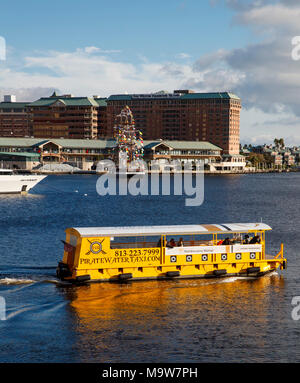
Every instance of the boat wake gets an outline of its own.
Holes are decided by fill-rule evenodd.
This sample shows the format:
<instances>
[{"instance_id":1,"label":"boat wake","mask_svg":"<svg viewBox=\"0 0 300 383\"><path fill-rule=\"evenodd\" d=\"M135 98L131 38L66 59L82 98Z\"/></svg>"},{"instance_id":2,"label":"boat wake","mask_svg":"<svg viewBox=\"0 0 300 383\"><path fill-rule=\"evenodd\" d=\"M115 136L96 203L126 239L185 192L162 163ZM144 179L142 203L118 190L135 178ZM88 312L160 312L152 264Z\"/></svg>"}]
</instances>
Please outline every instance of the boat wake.
<instances>
[{"instance_id":1,"label":"boat wake","mask_svg":"<svg viewBox=\"0 0 300 383\"><path fill-rule=\"evenodd\" d=\"M0 279L0 285L16 285L25 284L29 284L37 282L37 281L31 279L17 278L2 278L4 279Z\"/></svg>"}]
</instances>

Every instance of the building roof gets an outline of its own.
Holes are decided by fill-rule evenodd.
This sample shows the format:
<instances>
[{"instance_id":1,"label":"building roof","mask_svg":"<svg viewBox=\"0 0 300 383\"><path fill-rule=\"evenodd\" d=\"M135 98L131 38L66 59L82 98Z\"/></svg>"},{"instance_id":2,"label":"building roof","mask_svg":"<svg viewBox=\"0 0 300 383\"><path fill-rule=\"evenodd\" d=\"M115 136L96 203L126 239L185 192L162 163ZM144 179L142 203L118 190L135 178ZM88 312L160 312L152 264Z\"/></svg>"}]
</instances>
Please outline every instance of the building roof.
<instances>
[{"instance_id":1,"label":"building roof","mask_svg":"<svg viewBox=\"0 0 300 383\"><path fill-rule=\"evenodd\" d=\"M116 146L116 142L114 139L102 140L97 140L75 139L49 139L49 141L56 143L62 146L62 147L73 148L92 148L99 149L108 148L112 148Z\"/></svg>"},{"instance_id":2,"label":"building roof","mask_svg":"<svg viewBox=\"0 0 300 383\"><path fill-rule=\"evenodd\" d=\"M18 138L4 137L0 137L0 147L25 147L30 147L35 145L39 142L45 141L45 139L39 138Z\"/></svg>"},{"instance_id":3,"label":"building roof","mask_svg":"<svg viewBox=\"0 0 300 383\"><path fill-rule=\"evenodd\" d=\"M23 109L31 102L0 102L0 110L3 109L3 110L6 109Z\"/></svg>"},{"instance_id":4,"label":"building roof","mask_svg":"<svg viewBox=\"0 0 300 383\"><path fill-rule=\"evenodd\" d=\"M100 106L107 106L107 101L106 103L107 98L94 98L94 99L98 104Z\"/></svg>"},{"instance_id":5,"label":"building roof","mask_svg":"<svg viewBox=\"0 0 300 383\"><path fill-rule=\"evenodd\" d=\"M99 105L95 100L94 98L88 97L71 97L59 96L55 97L55 96L45 98L41 98L38 100L28 104L29 108L30 107L51 106L53 104L58 101L59 101L67 106L99 106Z\"/></svg>"},{"instance_id":6,"label":"building roof","mask_svg":"<svg viewBox=\"0 0 300 383\"><path fill-rule=\"evenodd\" d=\"M57 139L35 138L12 138L0 137L0 147L30 147L39 146L49 141L57 144L63 147L74 148L105 148L114 147L116 144L115 140L112 139L108 140L97 140L75 139Z\"/></svg>"},{"instance_id":7,"label":"building roof","mask_svg":"<svg viewBox=\"0 0 300 383\"><path fill-rule=\"evenodd\" d=\"M251 150L245 149L247 148L242 148L241 151L241 153L246 154L252 153L249 151Z\"/></svg>"},{"instance_id":8,"label":"building roof","mask_svg":"<svg viewBox=\"0 0 300 383\"><path fill-rule=\"evenodd\" d=\"M179 100L198 99L233 99L240 100L240 98L234 94L229 92L211 92L207 93L183 93L185 94L177 93L161 93L139 94L122 94L112 95L108 97L107 101L128 100L149 99L153 100L158 99L175 99Z\"/></svg>"},{"instance_id":9,"label":"building roof","mask_svg":"<svg viewBox=\"0 0 300 383\"><path fill-rule=\"evenodd\" d=\"M263 223L232 223L228 224L220 224L198 225L179 225L157 226L134 226L112 227L98 227L72 228L77 231L80 236L85 237L108 237L115 236L119 237L136 236L158 236L163 234L168 235L186 235L191 234L234 233L243 233L251 231L271 230L271 227Z\"/></svg>"},{"instance_id":10,"label":"building roof","mask_svg":"<svg viewBox=\"0 0 300 383\"><path fill-rule=\"evenodd\" d=\"M24 157L30 158L35 157L40 157L40 155L39 153L27 152L0 152L0 156L8 156L13 157L11 156Z\"/></svg>"},{"instance_id":11,"label":"building roof","mask_svg":"<svg viewBox=\"0 0 300 383\"><path fill-rule=\"evenodd\" d=\"M223 149L209 142L205 141L188 141L166 140L155 140L153 141L147 140L145 141L144 142L144 148L146 149L150 149L161 144L163 144L173 149L182 150L223 150Z\"/></svg>"},{"instance_id":12,"label":"building roof","mask_svg":"<svg viewBox=\"0 0 300 383\"><path fill-rule=\"evenodd\" d=\"M166 143L167 145L172 147L173 149L194 150L204 150L208 149L213 150L221 150L223 149L209 142L205 141L189 141L163 140L162 142Z\"/></svg>"},{"instance_id":13,"label":"building roof","mask_svg":"<svg viewBox=\"0 0 300 383\"><path fill-rule=\"evenodd\" d=\"M181 98L184 99L235 99L240 100L240 98L234 94L233 93L225 92L212 92L210 93L187 93L182 95Z\"/></svg>"},{"instance_id":14,"label":"building roof","mask_svg":"<svg viewBox=\"0 0 300 383\"><path fill-rule=\"evenodd\" d=\"M34 147L39 146L48 142L49 141L57 144L63 147L72 148L99 148L99 149L116 147L116 142L114 139L100 140L74 139L58 139L36 138L20 138L0 137L0 147ZM185 150L221 150L223 149L209 142L203 141L188 141L154 140L144 140L144 149L150 149L160 144L164 144L172 149Z\"/></svg>"}]
</instances>

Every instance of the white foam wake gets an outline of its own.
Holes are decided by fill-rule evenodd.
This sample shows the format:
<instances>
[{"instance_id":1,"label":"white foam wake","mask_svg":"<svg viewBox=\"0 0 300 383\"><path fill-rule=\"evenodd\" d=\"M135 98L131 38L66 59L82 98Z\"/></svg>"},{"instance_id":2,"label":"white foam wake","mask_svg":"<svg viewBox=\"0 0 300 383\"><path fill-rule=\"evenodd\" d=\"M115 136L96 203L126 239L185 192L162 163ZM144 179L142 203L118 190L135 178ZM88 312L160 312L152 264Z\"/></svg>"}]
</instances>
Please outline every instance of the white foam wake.
<instances>
[{"instance_id":1,"label":"white foam wake","mask_svg":"<svg viewBox=\"0 0 300 383\"><path fill-rule=\"evenodd\" d=\"M35 283L36 281L30 279L18 278L2 278L4 279L0 279L0 285L11 285L28 284Z\"/></svg>"}]
</instances>

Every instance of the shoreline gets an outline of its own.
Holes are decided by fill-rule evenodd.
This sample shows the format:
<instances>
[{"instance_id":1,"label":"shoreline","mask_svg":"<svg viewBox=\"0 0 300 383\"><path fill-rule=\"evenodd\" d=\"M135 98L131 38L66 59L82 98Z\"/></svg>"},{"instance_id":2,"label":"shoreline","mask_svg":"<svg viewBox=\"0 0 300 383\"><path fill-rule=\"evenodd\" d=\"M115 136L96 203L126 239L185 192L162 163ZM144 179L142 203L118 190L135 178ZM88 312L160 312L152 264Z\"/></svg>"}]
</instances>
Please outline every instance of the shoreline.
<instances>
[{"instance_id":1,"label":"shoreline","mask_svg":"<svg viewBox=\"0 0 300 383\"><path fill-rule=\"evenodd\" d=\"M178 172L166 172L148 171L145 173L149 175L154 174L160 174L158 175L168 174L172 175L179 174L191 174L220 175L240 175L268 173L298 173L300 170L298 169L277 170L271 169L273 170L264 170L258 169L254 171L215 171L213 172L205 170L203 172L199 171L195 171L185 172L184 171ZM88 171L89 170L62 172L41 172L33 170L18 170L17 173L24 174L28 174L51 175L102 175L107 173L105 172L97 172L96 170Z\"/></svg>"}]
</instances>

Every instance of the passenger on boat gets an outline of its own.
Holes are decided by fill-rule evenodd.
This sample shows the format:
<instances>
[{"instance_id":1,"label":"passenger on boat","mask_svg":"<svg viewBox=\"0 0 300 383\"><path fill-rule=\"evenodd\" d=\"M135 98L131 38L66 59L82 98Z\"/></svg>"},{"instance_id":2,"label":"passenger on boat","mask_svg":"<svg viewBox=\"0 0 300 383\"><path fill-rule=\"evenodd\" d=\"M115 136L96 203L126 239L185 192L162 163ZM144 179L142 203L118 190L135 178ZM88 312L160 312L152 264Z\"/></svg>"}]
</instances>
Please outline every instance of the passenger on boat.
<instances>
[{"instance_id":1,"label":"passenger on boat","mask_svg":"<svg viewBox=\"0 0 300 383\"><path fill-rule=\"evenodd\" d=\"M172 248L176 246L176 243L173 237L171 240L167 242L166 247Z\"/></svg>"},{"instance_id":2,"label":"passenger on boat","mask_svg":"<svg viewBox=\"0 0 300 383\"><path fill-rule=\"evenodd\" d=\"M173 247L177 246L176 245L176 243L173 237L170 241L170 245Z\"/></svg>"},{"instance_id":3,"label":"passenger on boat","mask_svg":"<svg viewBox=\"0 0 300 383\"><path fill-rule=\"evenodd\" d=\"M249 244L249 235L246 234L244 237L243 245L244 244Z\"/></svg>"},{"instance_id":4,"label":"passenger on boat","mask_svg":"<svg viewBox=\"0 0 300 383\"><path fill-rule=\"evenodd\" d=\"M177 244L178 247L183 247L184 246L183 239L184 238L180 238Z\"/></svg>"},{"instance_id":5,"label":"passenger on boat","mask_svg":"<svg viewBox=\"0 0 300 383\"><path fill-rule=\"evenodd\" d=\"M222 239L218 241L217 244L218 245L222 245L224 241Z\"/></svg>"},{"instance_id":6,"label":"passenger on boat","mask_svg":"<svg viewBox=\"0 0 300 383\"><path fill-rule=\"evenodd\" d=\"M259 235L254 236L250 241L249 244L258 244L262 241L261 240Z\"/></svg>"},{"instance_id":7,"label":"passenger on boat","mask_svg":"<svg viewBox=\"0 0 300 383\"><path fill-rule=\"evenodd\" d=\"M230 245L230 239L227 237L226 237L222 244L225 245Z\"/></svg>"},{"instance_id":8,"label":"passenger on boat","mask_svg":"<svg viewBox=\"0 0 300 383\"><path fill-rule=\"evenodd\" d=\"M161 237L157 243L157 247L161 247Z\"/></svg>"}]
</instances>

